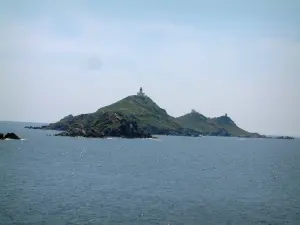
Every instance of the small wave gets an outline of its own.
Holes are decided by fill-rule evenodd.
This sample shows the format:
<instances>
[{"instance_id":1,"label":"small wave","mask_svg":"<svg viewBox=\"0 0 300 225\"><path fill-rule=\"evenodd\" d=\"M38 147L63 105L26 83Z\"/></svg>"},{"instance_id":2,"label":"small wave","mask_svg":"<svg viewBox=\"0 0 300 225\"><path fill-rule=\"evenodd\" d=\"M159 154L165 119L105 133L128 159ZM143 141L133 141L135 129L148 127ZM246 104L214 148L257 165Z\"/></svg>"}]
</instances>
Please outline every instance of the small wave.
<instances>
[{"instance_id":1,"label":"small wave","mask_svg":"<svg viewBox=\"0 0 300 225\"><path fill-rule=\"evenodd\" d=\"M147 140L160 141L162 141L160 139L156 138L144 138Z\"/></svg>"},{"instance_id":2,"label":"small wave","mask_svg":"<svg viewBox=\"0 0 300 225\"><path fill-rule=\"evenodd\" d=\"M13 139L7 138L3 140L10 141L17 140L26 141L26 139Z\"/></svg>"}]
</instances>

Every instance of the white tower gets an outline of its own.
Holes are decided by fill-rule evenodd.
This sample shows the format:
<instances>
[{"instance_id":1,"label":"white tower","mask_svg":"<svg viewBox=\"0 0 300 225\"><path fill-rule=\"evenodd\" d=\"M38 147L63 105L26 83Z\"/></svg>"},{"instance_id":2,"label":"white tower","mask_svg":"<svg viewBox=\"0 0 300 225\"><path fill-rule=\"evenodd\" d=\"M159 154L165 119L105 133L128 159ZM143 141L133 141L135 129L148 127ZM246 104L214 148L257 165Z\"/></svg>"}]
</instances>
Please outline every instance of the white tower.
<instances>
[{"instance_id":1,"label":"white tower","mask_svg":"<svg viewBox=\"0 0 300 225\"><path fill-rule=\"evenodd\" d=\"M136 94L139 96L145 96L145 95L143 91L142 87L140 87L140 89L138 93Z\"/></svg>"}]
</instances>

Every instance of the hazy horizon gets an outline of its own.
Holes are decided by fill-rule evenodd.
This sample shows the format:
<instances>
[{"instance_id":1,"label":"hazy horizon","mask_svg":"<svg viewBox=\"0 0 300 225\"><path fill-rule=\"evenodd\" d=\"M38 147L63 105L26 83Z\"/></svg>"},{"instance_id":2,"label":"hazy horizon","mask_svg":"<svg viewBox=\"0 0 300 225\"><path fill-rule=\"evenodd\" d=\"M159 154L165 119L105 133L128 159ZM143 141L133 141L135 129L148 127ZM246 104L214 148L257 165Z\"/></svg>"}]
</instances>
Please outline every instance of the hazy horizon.
<instances>
[{"instance_id":1,"label":"hazy horizon","mask_svg":"<svg viewBox=\"0 0 300 225\"><path fill-rule=\"evenodd\" d=\"M300 104L300 75L300 4L297 0L277 1L273 0L229 1L215 0L211 1L191 0L157 1L118 0L106 1L26 1L0 1L0 98L1 102L0 121L54 122L69 114L75 115L93 112L101 107L115 102L129 95L135 94L141 85L147 95L172 116L177 117L189 112L193 109L209 117L215 117L227 114L243 129L264 134L300 136Z\"/></svg>"}]
</instances>

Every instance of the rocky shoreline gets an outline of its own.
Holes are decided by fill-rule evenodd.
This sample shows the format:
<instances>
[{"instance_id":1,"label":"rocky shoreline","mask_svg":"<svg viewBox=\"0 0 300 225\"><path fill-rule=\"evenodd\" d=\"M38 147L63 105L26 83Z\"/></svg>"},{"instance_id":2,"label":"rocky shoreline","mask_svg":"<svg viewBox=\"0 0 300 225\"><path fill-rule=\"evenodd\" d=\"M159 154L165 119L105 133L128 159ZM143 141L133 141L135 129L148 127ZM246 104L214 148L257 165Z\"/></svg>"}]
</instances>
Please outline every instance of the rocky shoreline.
<instances>
[{"instance_id":1,"label":"rocky shoreline","mask_svg":"<svg viewBox=\"0 0 300 225\"><path fill-rule=\"evenodd\" d=\"M119 127L113 128L108 129L104 131L100 131L100 132L95 129L94 129L87 127L72 127L66 131L62 132L58 134L55 134L55 136L64 136L77 137L96 138L117 137L133 139L134 138L153 138L151 134L142 130L139 130L136 123L128 121L122 121L122 123Z\"/></svg>"},{"instance_id":2,"label":"rocky shoreline","mask_svg":"<svg viewBox=\"0 0 300 225\"><path fill-rule=\"evenodd\" d=\"M152 135L149 133L142 130L138 130L136 122L129 122L127 121L120 127L113 129L109 129L105 132L98 132L88 127L70 127L67 131L57 130L62 132L49 136L66 136L73 137L96 138L106 138L111 137L130 138L128 139L135 138L157 138L153 135L174 136L201 137L209 136L210 137L225 137L250 138L274 139L289 140L293 140L296 138L289 136L284 136L272 137L258 134L254 133L248 136L233 136L229 134L225 129L219 130L221 131L205 135L202 135L198 132L191 130L169 131L170 132L165 131L157 132ZM23 128L32 129L53 130L46 126L36 127L30 126L26 126Z\"/></svg>"},{"instance_id":3,"label":"rocky shoreline","mask_svg":"<svg viewBox=\"0 0 300 225\"><path fill-rule=\"evenodd\" d=\"M57 126L50 124L47 126L35 127L31 126L27 126L24 128L31 129L35 129L52 130L63 131L53 136L66 136L75 137L96 138L117 137L133 139L134 138L153 138L153 136L148 132L138 127L138 125L136 121L128 119L117 113L106 113L102 115L101 126L91 126L90 124L78 123L70 124L62 126L59 125ZM67 117L71 120L72 118Z\"/></svg>"},{"instance_id":4,"label":"rocky shoreline","mask_svg":"<svg viewBox=\"0 0 300 225\"><path fill-rule=\"evenodd\" d=\"M157 138L153 135L176 136L199 137L205 136L218 137L227 137L248 138L252 138L273 139L289 140L293 140L296 138L289 136L283 136L273 137L254 133L248 136L233 136L229 134L225 129L222 129L218 132L202 135L198 132L193 131L188 129L176 131L159 131L152 135L150 133L142 130L138 131L136 122L130 122L126 121L122 126L115 129L109 129L105 132L98 132L88 127L72 127L67 130L57 134L51 135L49 136L66 136L73 137L96 138L106 138L110 137L131 138ZM51 129L47 126L36 127L30 126L26 126L23 128L31 129L54 130L56 129ZM4 135L0 133L0 140L2 135ZM62 131L61 129L56 131Z\"/></svg>"}]
</instances>

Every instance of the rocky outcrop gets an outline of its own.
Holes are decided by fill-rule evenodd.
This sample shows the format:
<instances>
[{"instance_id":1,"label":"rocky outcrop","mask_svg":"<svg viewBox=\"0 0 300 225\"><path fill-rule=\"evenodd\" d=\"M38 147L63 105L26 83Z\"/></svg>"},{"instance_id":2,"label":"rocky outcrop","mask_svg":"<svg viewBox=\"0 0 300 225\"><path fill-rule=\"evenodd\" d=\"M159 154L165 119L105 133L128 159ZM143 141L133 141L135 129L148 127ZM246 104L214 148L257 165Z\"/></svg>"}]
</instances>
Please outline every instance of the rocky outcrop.
<instances>
[{"instance_id":1,"label":"rocky outcrop","mask_svg":"<svg viewBox=\"0 0 300 225\"><path fill-rule=\"evenodd\" d=\"M213 132L209 133L209 136L231 136L225 128L220 128L215 132Z\"/></svg>"},{"instance_id":2,"label":"rocky outcrop","mask_svg":"<svg viewBox=\"0 0 300 225\"><path fill-rule=\"evenodd\" d=\"M249 135L243 136L244 135L240 136L236 136L236 137L245 138L270 138L265 135L261 135L257 133L249 133Z\"/></svg>"},{"instance_id":3,"label":"rocky outcrop","mask_svg":"<svg viewBox=\"0 0 300 225\"><path fill-rule=\"evenodd\" d=\"M23 128L30 129L41 129L41 127L36 127L30 126L26 126Z\"/></svg>"},{"instance_id":4,"label":"rocky outcrop","mask_svg":"<svg viewBox=\"0 0 300 225\"><path fill-rule=\"evenodd\" d=\"M38 127L39 126L26 126L23 128L30 129L37 129L48 130L52 130L63 131L68 129L69 127L67 123L63 124L58 122L59 123L51 123L51 124Z\"/></svg>"},{"instance_id":5,"label":"rocky outcrop","mask_svg":"<svg viewBox=\"0 0 300 225\"><path fill-rule=\"evenodd\" d=\"M296 139L294 137L286 136L278 136L280 137L276 137L276 139L282 139L291 140Z\"/></svg>"},{"instance_id":6,"label":"rocky outcrop","mask_svg":"<svg viewBox=\"0 0 300 225\"><path fill-rule=\"evenodd\" d=\"M4 135L5 134L0 133L0 140L11 139L15 140L19 140L21 138L19 137L14 133L8 133Z\"/></svg>"},{"instance_id":7,"label":"rocky outcrop","mask_svg":"<svg viewBox=\"0 0 300 225\"><path fill-rule=\"evenodd\" d=\"M252 138L263 138L265 137L257 133L253 133L245 137Z\"/></svg>"},{"instance_id":8,"label":"rocky outcrop","mask_svg":"<svg viewBox=\"0 0 300 225\"><path fill-rule=\"evenodd\" d=\"M105 137L103 133L97 133L92 130L88 128L71 128L64 132L54 135L57 136L62 136L79 137L89 137L100 138Z\"/></svg>"},{"instance_id":9,"label":"rocky outcrop","mask_svg":"<svg viewBox=\"0 0 300 225\"><path fill-rule=\"evenodd\" d=\"M150 133L139 128L137 122L129 119L118 113L114 113L106 112L99 116L99 120L91 124L87 123L87 124L80 123L70 124L68 130L55 135L58 136L65 136L78 137L76 136L85 137L98 138L111 137L134 138L150 138L152 137Z\"/></svg>"}]
</instances>

